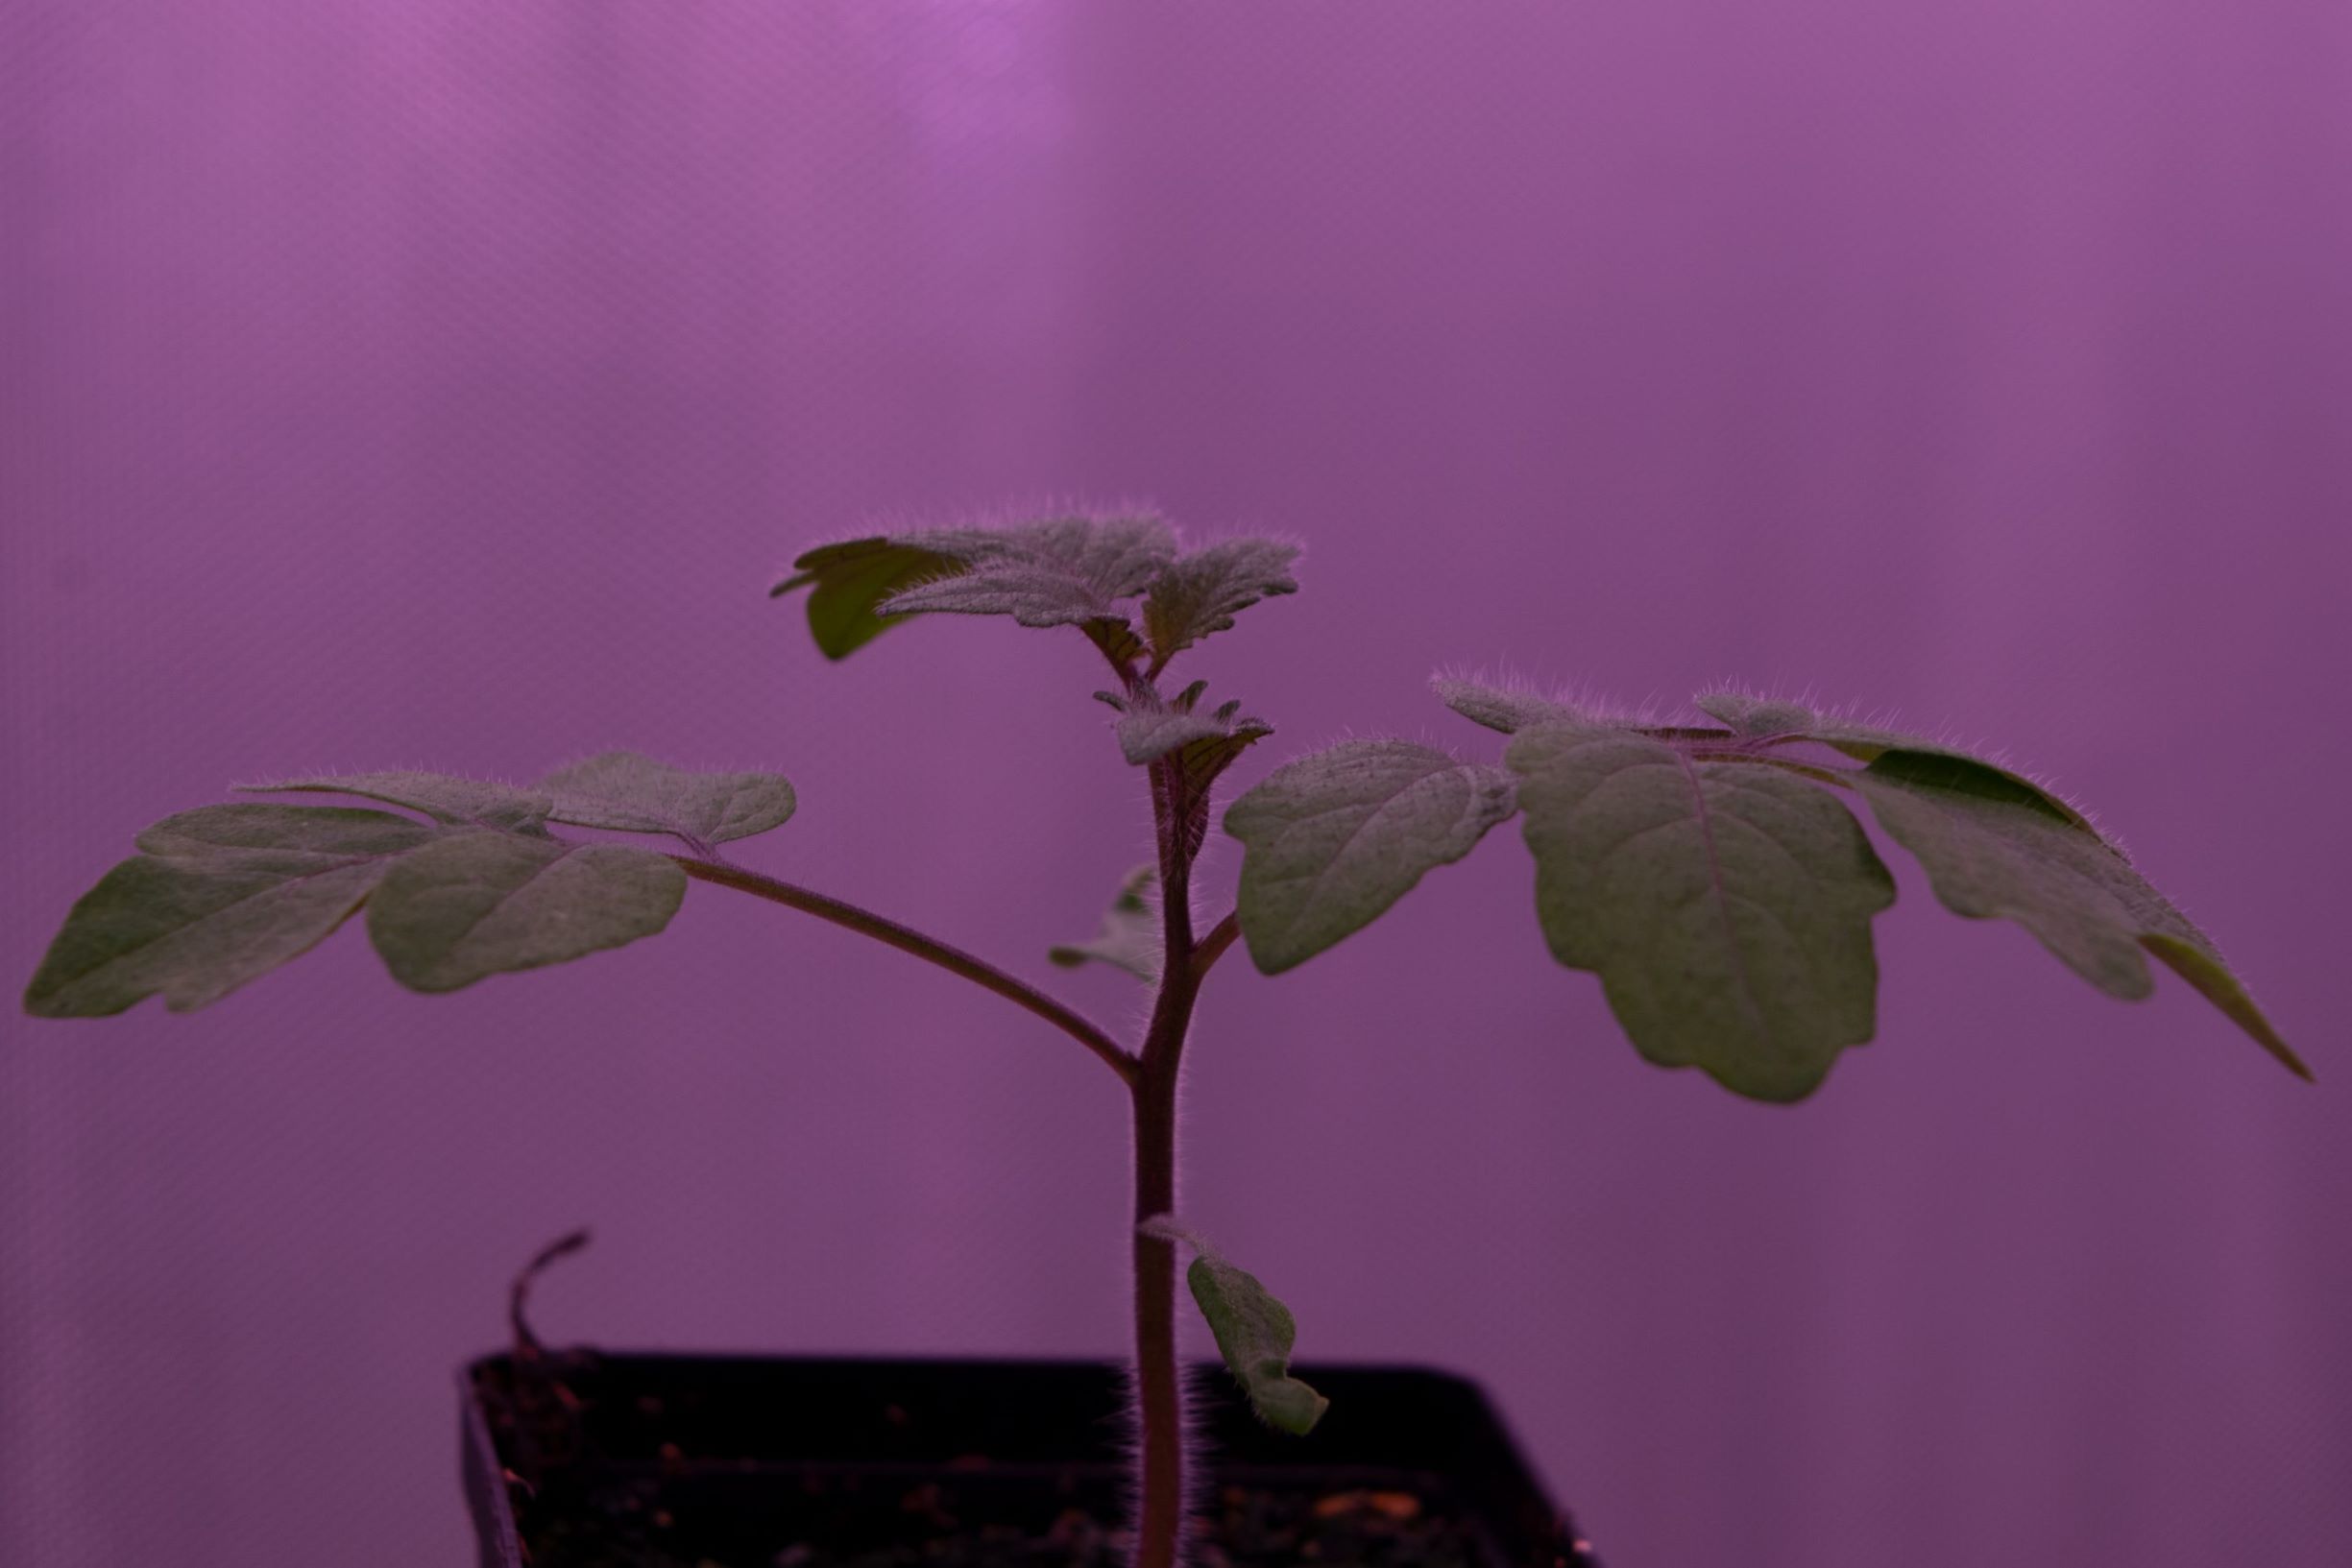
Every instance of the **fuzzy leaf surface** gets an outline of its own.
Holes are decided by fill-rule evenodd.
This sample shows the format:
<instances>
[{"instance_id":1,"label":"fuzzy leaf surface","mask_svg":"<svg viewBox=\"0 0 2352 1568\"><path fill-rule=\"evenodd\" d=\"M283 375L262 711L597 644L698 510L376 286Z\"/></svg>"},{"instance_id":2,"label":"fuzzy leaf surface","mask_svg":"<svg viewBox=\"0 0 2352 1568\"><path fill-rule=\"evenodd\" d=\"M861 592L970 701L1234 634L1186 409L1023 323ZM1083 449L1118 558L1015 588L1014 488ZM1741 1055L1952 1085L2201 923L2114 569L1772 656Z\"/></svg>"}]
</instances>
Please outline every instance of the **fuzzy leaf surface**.
<instances>
[{"instance_id":1,"label":"fuzzy leaf surface","mask_svg":"<svg viewBox=\"0 0 2352 1568\"><path fill-rule=\"evenodd\" d=\"M1158 980L1163 957L1163 936L1148 898L1157 879L1156 867L1147 864L1129 873L1103 920L1101 933L1085 942L1055 946L1049 952L1049 959L1061 967L1078 968L1091 961L1109 964L1151 983Z\"/></svg>"},{"instance_id":2,"label":"fuzzy leaf surface","mask_svg":"<svg viewBox=\"0 0 2352 1568\"><path fill-rule=\"evenodd\" d=\"M896 615L936 612L1009 615L1024 626L1043 627L1126 620L1114 601L1141 592L1175 555L1175 537L1166 523L1152 515L1097 519L1084 517L1059 518L985 533L986 544L964 559L964 570L904 586L877 606L882 615Z\"/></svg>"},{"instance_id":3,"label":"fuzzy leaf surface","mask_svg":"<svg viewBox=\"0 0 2352 1568\"><path fill-rule=\"evenodd\" d=\"M318 792L352 795L412 808L443 824L526 832L540 832L553 804L546 794L495 782L412 771L387 771L339 776L312 777L237 786L244 793Z\"/></svg>"},{"instance_id":4,"label":"fuzzy leaf surface","mask_svg":"<svg viewBox=\"0 0 2352 1568\"><path fill-rule=\"evenodd\" d=\"M1565 966L1598 972L1612 1009L1642 1056L1661 1066L1696 1066L1737 1094L1777 1102L1802 1098L1821 1083L1841 1049L1867 1041L1874 1031L1877 969L1868 922L1894 900L1894 884L1852 814L1820 787L1760 766L1695 760L1663 741L1627 730L1553 723L1523 731L1507 749L1506 762L1518 776L1526 841L1537 862L1537 916L1555 957Z\"/></svg>"},{"instance_id":5,"label":"fuzzy leaf surface","mask_svg":"<svg viewBox=\"0 0 2352 1568\"><path fill-rule=\"evenodd\" d=\"M1189 712L1176 708L1137 708L1125 712L1114 727L1124 759L1132 765L1146 765L1172 751L1195 741L1224 736L1230 733L1231 726L1207 713Z\"/></svg>"},{"instance_id":6,"label":"fuzzy leaf surface","mask_svg":"<svg viewBox=\"0 0 2352 1568\"><path fill-rule=\"evenodd\" d=\"M1241 1384L1256 1415L1270 1426L1300 1436L1310 1432L1327 1409L1329 1401L1305 1383L1289 1375L1289 1363L1297 1333L1293 1314L1253 1276L1205 1250L1199 1253L1187 1269L1187 1284L1212 1332L1225 1364Z\"/></svg>"},{"instance_id":7,"label":"fuzzy leaf surface","mask_svg":"<svg viewBox=\"0 0 2352 1568\"><path fill-rule=\"evenodd\" d=\"M138 835L139 856L117 864L75 905L26 990L26 1011L40 1017L110 1016L159 991L175 1013L200 1008L316 946L362 904L395 859L444 832L388 812L254 803L203 808L163 819Z\"/></svg>"},{"instance_id":8,"label":"fuzzy leaf surface","mask_svg":"<svg viewBox=\"0 0 2352 1568\"><path fill-rule=\"evenodd\" d=\"M605 843L583 844L486 832L449 833L399 859L384 876L368 905L368 933L397 980L414 990L434 993L455 990L493 974L521 971L559 963L657 933L665 928L683 899L688 876L670 857L654 851Z\"/></svg>"},{"instance_id":9,"label":"fuzzy leaf surface","mask_svg":"<svg viewBox=\"0 0 2352 1568\"><path fill-rule=\"evenodd\" d=\"M1906 753L1925 758L1943 758L1999 775L2038 803L2041 809L2096 836L2096 829L2073 806L2029 778L1972 753L1928 738L1823 715L1801 704L1760 699L1741 693L1725 691L1701 694L1694 703L1701 711L1730 726L1741 738L1782 741L1808 740L1828 746L1867 763L1892 753Z\"/></svg>"},{"instance_id":10,"label":"fuzzy leaf surface","mask_svg":"<svg viewBox=\"0 0 2352 1568\"><path fill-rule=\"evenodd\" d=\"M1482 686L1474 683L1441 677L1432 680L1431 688L1451 710L1486 727L1506 734L1515 734L1520 729L1546 722L1589 722L1579 711L1528 692Z\"/></svg>"},{"instance_id":11,"label":"fuzzy leaf surface","mask_svg":"<svg viewBox=\"0 0 2352 1568\"><path fill-rule=\"evenodd\" d=\"M779 827L793 814L797 799L790 784L778 774L760 772L697 773L677 769L639 754L616 750L549 773L536 787L551 799L550 821L616 831L669 833L697 848L743 838Z\"/></svg>"},{"instance_id":12,"label":"fuzzy leaf surface","mask_svg":"<svg viewBox=\"0 0 2352 1568\"><path fill-rule=\"evenodd\" d=\"M1155 665L1162 665L1181 650L1217 632L1231 628L1239 612L1268 597L1296 592L1298 588L1289 569L1298 553L1297 545L1260 539L1242 539L1217 543L1169 563L1152 582L1143 605L1144 627Z\"/></svg>"},{"instance_id":13,"label":"fuzzy leaf surface","mask_svg":"<svg viewBox=\"0 0 2352 1568\"><path fill-rule=\"evenodd\" d=\"M1464 762L1435 748L1394 739L1348 741L1287 764L1235 801L1224 816L1224 829L1245 845L1237 912L1251 958L1263 974L1280 973L1333 946L1384 913L1432 868L1463 858L1488 831L1515 811L1513 777L1500 767Z\"/></svg>"},{"instance_id":14,"label":"fuzzy leaf surface","mask_svg":"<svg viewBox=\"0 0 2352 1568\"><path fill-rule=\"evenodd\" d=\"M2042 791L1991 764L1949 754L1889 749L1851 779L1888 833L1920 860L1940 902L1964 918L2003 918L2021 925L2077 975L2113 997L2137 1001L2153 990L2144 953L2154 953L2291 1072L2308 1079L2312 1074L2260 1010L2208 938L2100 837L2049 811Z\"/></svg>"}]
</instances>

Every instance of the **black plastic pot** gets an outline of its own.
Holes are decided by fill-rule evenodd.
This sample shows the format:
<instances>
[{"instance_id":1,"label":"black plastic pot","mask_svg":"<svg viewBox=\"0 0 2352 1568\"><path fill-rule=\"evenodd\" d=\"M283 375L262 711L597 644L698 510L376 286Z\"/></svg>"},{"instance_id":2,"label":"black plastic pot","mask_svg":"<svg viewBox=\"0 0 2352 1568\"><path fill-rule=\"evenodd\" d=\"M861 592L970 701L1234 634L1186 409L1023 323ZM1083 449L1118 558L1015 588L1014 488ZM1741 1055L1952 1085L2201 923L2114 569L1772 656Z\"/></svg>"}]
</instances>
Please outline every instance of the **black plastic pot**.
<instances>
[{"instance_id":1,"label":"black plastic pot","mask_svg":"<svg viewBox=\"0 0 2352 1568\"><path fill-rule=\"evenodd\" d=\"M1079 1362L757 1359L582 1353L486 1357L463 1374L464 1476L484 1568L621 1564L773 1568L907 1560L1000 1564L1117 1560L1126 1475L1123 1371ZM1570 1520L1545 1497L1478 1387L1457 1377L1412 1367L1302 1365L1298 1373L1333 1401L1318 1431L1302 1440L1260 1427L1221 1367L1198 1370L1198 1426L1209 1471L1193 1511L1216 1517L1255 1555L1226 1560L1318 1563L1474 1564L1478 1568L1599 1568Z\"/></svg>"}]
</instances>

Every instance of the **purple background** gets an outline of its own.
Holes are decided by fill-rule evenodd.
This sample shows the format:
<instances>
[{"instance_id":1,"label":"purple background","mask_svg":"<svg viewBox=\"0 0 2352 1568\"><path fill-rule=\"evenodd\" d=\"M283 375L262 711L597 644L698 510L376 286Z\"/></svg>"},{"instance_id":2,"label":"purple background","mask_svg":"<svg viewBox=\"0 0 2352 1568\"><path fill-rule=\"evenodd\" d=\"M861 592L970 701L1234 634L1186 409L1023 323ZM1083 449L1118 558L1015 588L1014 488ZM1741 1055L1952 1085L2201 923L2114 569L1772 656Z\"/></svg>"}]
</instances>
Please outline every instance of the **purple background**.
<instances>
[{"instance_id":1,"label":"purple background","mask_svg":"<svg viewBox=\"0 0 2352 1568\"><path fill-rule=\"evenodd\" d=\"M1486 667L1665 704L1727 677L1985 738L2086 800L2226 949L2323 1080L2297 1085L2168 975L2146 1004L2098 997L2013 928L1951 920L1909 868L1880 932L1881 1035L1797 1111L1748 1104L1634 1057L1588 977L1544 957L1515 830L1295 977L1222 971L1192 1048L1187 1211L1295 1305L1308 1355L1448 1363L1488 1381L1552 1483L1620 1565L2339 1565L2352 1556L2352 1143L2343 1107L2346 589L2352 586L2352 12L2333 1L1758 5L302 4L32 0L0 20L0 398L5 398L6 966L26 977L62 912L150 820L266 774L404 764L519 777L602 746L789 773L802 815L741 858L919 922L1131 1026L1132 986L1045 965L1146 848L1139 783L1110 747L1084 643L993 623L917 623L834 669L763 591L798 545L865 519L1055 495L1151 497L1197 536L1275 529L1309 541L1301 596L1258 608L1196 663L1281 729L1235 777L1345 735L1398 733L1495 752L1422 691L1432 667ZM702 887L663 940L432 1001L397 991L355 932L202 1014L0 1027L0 1560L32 1564L458 1563L468 1549L453 1476L451 1369L497 1340L504 1280L536 1244L585 1221L599 1241L540 1292L549 1336L694 1348L1113 1354L1122 1342L1123 1107L1100 1067L1019 1012L850 936Z\"/></svg>"}]
</instances>

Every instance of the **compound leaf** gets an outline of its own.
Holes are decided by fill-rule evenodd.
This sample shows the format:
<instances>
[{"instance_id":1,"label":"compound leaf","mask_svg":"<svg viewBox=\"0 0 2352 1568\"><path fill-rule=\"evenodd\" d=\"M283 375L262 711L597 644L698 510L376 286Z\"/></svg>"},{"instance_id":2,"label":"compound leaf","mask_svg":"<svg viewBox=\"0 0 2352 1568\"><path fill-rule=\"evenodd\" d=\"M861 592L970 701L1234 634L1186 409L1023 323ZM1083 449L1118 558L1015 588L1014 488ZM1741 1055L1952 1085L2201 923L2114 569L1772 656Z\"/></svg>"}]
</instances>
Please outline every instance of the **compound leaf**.
<instances>
[{"instance_id":1,"label":"compound leaf","mask_svg":"<svg viewBox=\"0 0 2352 1568\"><path fill-rule=\"evenodd\" d=\"M396 857L427 842L442 831L384 811L253 803L204 808L163 819L138 835L141 855L118 864L75 905L25 992L25 1010L41 1018L117 1014L158 991L175 1013L200 1008L318 944L365 901Z\"/></svg>"},{"instance_id":2,"label":"compound leaf","mask_svg":"<svg viewBox=\"0 0 2352 1568\"><path fill-rule=\"evenodd\" d=\"M662 931L682 901L688 876L671 858L657 852L616 844L581 844L490 831L449 833L400 858L383 877L368 905L368 933L397 980L414 990L432 993L455 990L493 974L546 967Z\"/></svg>"},{"instance_id":3,"label":"compound leaf","mask_svg":"<svg viewBox=\"0 0 2352 1568\"><path fill-rule=\"evenodd\" d=\"M1975 759L1943 752L1887 749L1851 778L1888 833L1920 860L1940 902L1965 918L2005 918L2022 926L2072 970L2109 995L2127 1000L2143 999L2153 990L2144 953L2160 957L2298 1076L2312 1076L2230 971L2212 943L2105 840L2050 810L2045 794L2029 783Z\"/></svg>"},{"instance_id":4,"label":"compound leaf","mask_svg":"<svg viewBox=\"0 0 2352 1568\"><path fill-rule=\"evenodd\" d=\"M314 777L237 786L241 793L319 792L353 795L409 808L444 824L521 832L541 832L552 804L545 794L498 783L415 771L384 771L343 776Z\"/></svg>"},{"instance_id":5,"label":"compound leaf","mask_svg":"<svg viewBox=\"0 0 2352 1568\"><path fill-rule=\"evenodd\" d=\"M1255 965L1267 975L1288 970L1371 923L1434 867L1461 859L1489 830L1515 810L1513 778L1501 768L1461 761L1443 752L1404 740L1352 740L1287 764L1234 802L1224 816L1224 829L1246 846L1237 908L1241 929Z\"/></svg>"},{"instance_id":6,"label":"compound leaf","mask_svg":"<svg viewBox=\"0 0 2352 1568\"><path fill-rule=\"evenodd\" d=\"M697 773L681 770L632 752L615 751L582 760L546 775L536 787L550 798L549 819L562 823L615 831L670 833L698 850L773 830L793 815L797 799L790 784L780 775L762 772Z\"/></svg>"},{"instance_id":7,"label":"compound leaf","mask_svg":"<svg viewBox=\"0 0 2352 1568\"><path fill-rule=\"evenodd\" d=\"M1158 980L1163 955L1163 937L1148 897L1157 879L1156 867L1147 864L1129 873L1103 920L1101 933L1085 942L1054 946L1049 952L1049 959L1059 966L1075 968L1093 960L1109 964L1151 983Z\"/></svg>"},{"instance_id":8,"label":"compound leaf","mask_svg":"<svg viewBox=\"0 0 2352 1568\"><path fill-rule=\"evenodd\" d=\"M1769 769L1693 760L1664 741L1627 730L1554 722L1521 732L1507 750L1505 762L1517 774L1526 840L1537 863L1538 918L1554 956L1565 966L1598 972L1612 1009L1642 1056L1661 1066L1696 1066L1737 1094L1778 1102L1802 1098L1822 1082L1840 1049L1867 1041L1874 1031L1877 969L1868 921L1894 901L1894 884L1851 813L1817 786Z\"/></svg>"},{"instance_id":9,"label":"compound leaf","mask_svg":"<svg viewBox=\"0 0 2352 1568\"><path fill-rule=\"evenodd\" d=\"M1295 592L1298 586L1288 570L1299 552L1296 544L1259 539L1241 539L1218 543L1173 561L1152 580L1143 605L1143 621L1156 669L1184 648L1233 625L1235 615L1264 598Z\"/></svg>"}]
</instances>

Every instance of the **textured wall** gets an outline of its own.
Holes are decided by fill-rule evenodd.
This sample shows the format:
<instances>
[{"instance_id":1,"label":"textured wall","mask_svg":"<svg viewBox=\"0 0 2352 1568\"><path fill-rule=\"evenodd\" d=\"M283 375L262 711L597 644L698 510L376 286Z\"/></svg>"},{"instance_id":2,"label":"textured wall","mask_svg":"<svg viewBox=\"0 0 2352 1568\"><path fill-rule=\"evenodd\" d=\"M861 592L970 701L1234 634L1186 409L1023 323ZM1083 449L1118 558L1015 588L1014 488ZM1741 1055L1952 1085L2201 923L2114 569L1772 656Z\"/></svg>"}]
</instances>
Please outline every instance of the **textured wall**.
<instances>
[{"instance_id":1,"label":"textured wall","mask_svg":"<svg viewBox=\"0 0 2352 1568\"><path fill-rule=\"evenodd\" d=\"M518 777L606 745L790 773L803 813L744 859L923 923L1131 1025L1123 980L1045 966L1145 847L1145 808L1106 736L1083 643L994 623L919 623L833 669L762 591L798 544L861 520L1034 495L1149 496L1197 533L1273 528L1308 540L1301 595L1256 609L1199 664L1282 731L1236 777L1344 734L1404 733L1493 750L1421 690L1433 666L1494 668L1666 702L1729 676L1996 742L2089 802L2233 955L2322 1079L2295 1084L2170 977L2137 1006L2094 995L2014 929L1951 921L1910 871L1881 931L1881 1036L1793 1112L1644 1067L1615 1034L1593 981L1543 956L1514 831L1295 977L1222 971L1193 1047L1187 1209L1297 1307L1308 1354L1448 1363L1489 1381L1551 1480L1622 1565L2340 1565L2352 1551L2352 1267L2340 784L2352 636L2352 13L2331 1L2000 0L1975 6L696 4L29 0L0 18L0 670L6 692L5 966L28 976L60 914L148 821L258 775L398 763ZM1017 1011L784 911L699 887L666 939L432 1001L397 991L354 932L202 1014L0 1026L0 1560L54 1567L461 1561L450 1372L497 1338L503 1279L539 1242L588 1221L599 1243L541 1292L549 1335L685 1347L1113 1353L1122 1336L1121 1103L1101 1069Z\"/></svg>"}]
</instances>

